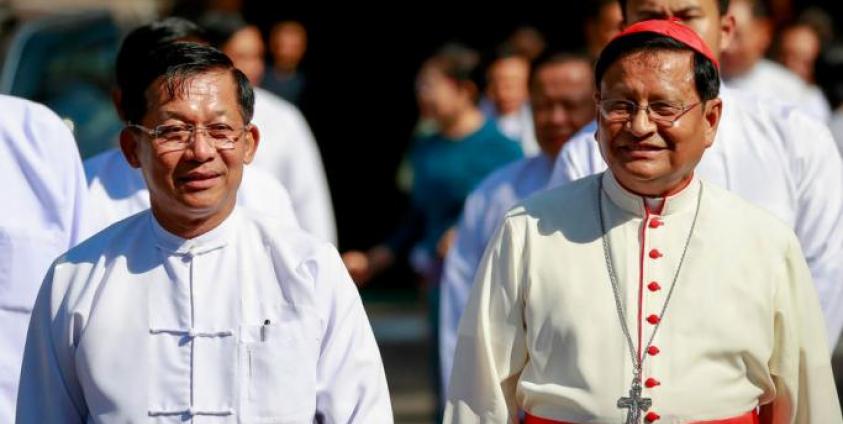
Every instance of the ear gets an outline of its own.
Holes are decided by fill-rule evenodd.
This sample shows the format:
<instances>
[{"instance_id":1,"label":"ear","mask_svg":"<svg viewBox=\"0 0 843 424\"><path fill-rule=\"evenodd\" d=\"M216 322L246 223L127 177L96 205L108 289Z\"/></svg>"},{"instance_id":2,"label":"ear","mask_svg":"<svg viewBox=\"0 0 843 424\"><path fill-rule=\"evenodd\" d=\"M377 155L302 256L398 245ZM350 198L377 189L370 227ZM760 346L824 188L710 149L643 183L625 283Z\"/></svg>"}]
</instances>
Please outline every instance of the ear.
<instances>
[{"instance_id":1,"label":"ear","mask_svg":"<svg viewBox=\"0 0 843 424\"><path fill-rule=\"evenodd\" d=\"M725 16L721 17L720 22L720 45L719 47L721 52L727 49L734 39L736 24L735 18L732 14L728 13Z\"/></svg>"},{"instance_id":2,"label":"ear","mask_svg":"<svg viewBox=\"0 0 843 424\"><path fill-rule=\"evenodd\" d=\"M250 164L253 160L260 142L260 132L257 126L253 124L251 124L248 129L244 136L244 164Z\"/></svg>"},{"instance_id":3,"label":"ear","mask_svg":"<svg viewBox=\"0 0 843 424\"><path fill-rule=\"evenodd\" d=\"M723 106L721 98L716 98L706 102L704 112L705 128L704 132L706 149L713 144L722 114L722 108Z\"/></svg>"},{"instance_id":4,"label":"ear","mask_svg":"<svg viewBox=\"0 0 843 424\"><path fill-rule=\"evenodd\" d=\"M139 159L137 134L128 128L124 128L120 134L120 147L125 158L131 167L136 168L141 168L141 163Z\"/></svg>"}]
</instances>

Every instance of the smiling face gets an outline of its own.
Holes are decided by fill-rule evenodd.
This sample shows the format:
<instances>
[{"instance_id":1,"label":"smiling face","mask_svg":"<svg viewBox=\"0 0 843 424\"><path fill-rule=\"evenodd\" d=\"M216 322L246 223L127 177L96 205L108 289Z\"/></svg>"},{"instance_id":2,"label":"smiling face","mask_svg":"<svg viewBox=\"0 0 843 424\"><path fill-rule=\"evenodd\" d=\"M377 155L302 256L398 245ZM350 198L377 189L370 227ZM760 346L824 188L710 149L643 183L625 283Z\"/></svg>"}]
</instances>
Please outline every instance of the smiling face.
<instances>
[{"instance_id":1,"label":"smiling face","mask_svg":"<svg viewBox=\"0 0 843 424\"><path fill-rule=\"evenodd\" d=\"M685 51L659 50L634 53L623 56L608 68L601 81L597 99L628 100L640 106L627 122L609 122L602 114L598 114L598 127L597 137L604 160L619 182L629 190L643 195L658 196L671 194L681 189L689 180L705 149L712 145L720 115L721 104L719 99L710 100L689 110L671 126L655 125L643 108L657 101L689 106L701 101L695 86L692 53Z\"/></svg>"},{"instance_id":2,"label":"smiling face","mask_svg":"<svg viewBox=\"0 0 843 424\"><path fill-rule=\"evenodd\" d=\"M149 190L151 207L164 228L178 228L193 220L223 220L234 207L237 189L241 181L244 164L251 162L258 143L257 128L250 126L238 133L239 137L231 150L216 150L207 134L197 130L184 150L156 150L156 139L142 132L126 129L121 135L121 146L130 165L141 168ZM189 125L207 127L217 124L226 125L239 130L245 126L238 100L238 91L230 71L210 71L189 77L183 81L183 88L170 97L165 80L160 78L151 84L147 91L148 109L139 125L154 128L163 125Z\"/></svg>"}]
</instances>

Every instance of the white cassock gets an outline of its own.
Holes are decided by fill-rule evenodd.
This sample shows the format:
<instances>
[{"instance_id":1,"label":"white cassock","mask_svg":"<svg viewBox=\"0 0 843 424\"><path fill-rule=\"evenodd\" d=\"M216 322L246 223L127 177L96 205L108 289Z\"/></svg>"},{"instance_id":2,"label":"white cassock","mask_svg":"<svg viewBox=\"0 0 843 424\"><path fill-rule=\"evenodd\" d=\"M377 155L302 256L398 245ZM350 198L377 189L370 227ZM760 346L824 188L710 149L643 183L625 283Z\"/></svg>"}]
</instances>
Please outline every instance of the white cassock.
<instances>
[{"instance_id":1,"label":"white cassock","mask_svg":"<svg viewBox=\"0 0 843 424\"><path fill-rule=\"evenodd\" d=\"M490 174L466 199L458 226L456 238L445 259L440 288L440 311L439 352L443 385L447 386L456 344L459 320L466 305L475 274L486 246L503 220L508 210L530 195L545 188L549 179L554 159L545 154L541 153L536 156L524 158L506 166Z\"/></svg>"},{"instance_id":2,"label":"white cassock","mask_svg":"<svg viewBox=\"0 0 843 424\"><path fill-rule=\"evenodd\" d=\"M263 89L254 87L255 101L253 122L261 131L261 142L253 164L274 175L289 192L298 221L304 230L336 245L337 241L336 227L330 193L322 161L316 141L304 117L297 108L285 100Z\"/></svg>"},{"instance_id":3,"label":"white cassock","mask_svg":"<svg viewBox=\"0 0 843 424\"><path fill-rule=\"evenodd\" d=\"M140 169L133 168L129 165L120 149L113 148L90 158L83 163L87 177L89 192L90 212L88 220L97 232L115 223L150 207L149 192ZM277 218L282 224L298 226L297 218L287 190L267 172L254 166L244 166L243 177L237 195L237 204L258 213Z\"/></svg>"},{"instance_id":4,"label":"white cassock","mask_svg":"<svg viewBox=\"0 0 843 424\"><path fill-rule=\"evenodd\" d=\"M748 92L768 100L795 105L803 112L823 122L827 122L831 115L831 108L823 93L817 86L807 84L798 76L785 67L768 59L761 59L753 68L739 77L728 79L727 84L734 89Z\"/></svg>"},{"instance_id":5,"label":"white cassock","mask_svg":"<svg viewBox=\"0 0 843 424\"><path fill-rule=\"evenodd\" d=\"M778 217L796 232L811 271L825 315L829 344L835 347L843 326L843 164L827 127L790 107L784 107L723 86L720 97L723 101L723 112L714 144L705 153L695 171L704 179L727 189ZM581 132L566 143L557 159L549 184L550 188L607 169L592 132Z\"/></svg>"},{"instance_id":6,"label":"white cassock","mask_svg":"<svg viewBox=\"0 0 843 424\"><path fill-rule=\"evenodd\" d=\"M57 115L42 105L18 98L0 95L0 194L5 204L0 210L0 422L9 423L14 421L18 382L27 326L37 291L53 259L89 235L90 229L86 221L87 201L87 190L78 151L71 131Z\"/></svg>"},{"instance_id":7,"label":"white cassock","mask_svg":"<svg viewBox=\"0 0 843 424\"><path fill-rule=\"evenodd\" d=\"M659 213L649 212L642 198L624 190L610 174L600 174L532 196L509 213L486 252L461 325L445 417L445 423L515 422L519 409L541 418L577 423L625 423L626 413L617 406L618 399L628 394L633 374L632 358L621 325L602 243L598 196L602 196L610 255L618 280L618 294L636 351L657 331L643 369L643 396L653 401L648 413L659 415L658 423L684 423L744 416L760 405L772 406L772 423L843 423L834 385L821 312L808 269L793 232L773 216L714 185L695 178L683 191L667 199ZM673 293L669 294L696 212L701 187L702 193L698 217ZM661 312L669 296L668 308Z\"/></svg>"},{"instance_id":8,"label":"white cassock","mask_svg":"<svg viewBox=\"0 0 843 424\"><path fill-rule=\"evenodd\" d=\"M147 210L122 221L80 244L54 263L38 295L27 338L18 403L17 423L116 423L137 422L168 423L288 423L390 423L392 419L388 391L378 348L356 289L333 246L292 227L287 227L238 207L219 227L188 241L165 231Z\"/></svg>"}]
</instances>

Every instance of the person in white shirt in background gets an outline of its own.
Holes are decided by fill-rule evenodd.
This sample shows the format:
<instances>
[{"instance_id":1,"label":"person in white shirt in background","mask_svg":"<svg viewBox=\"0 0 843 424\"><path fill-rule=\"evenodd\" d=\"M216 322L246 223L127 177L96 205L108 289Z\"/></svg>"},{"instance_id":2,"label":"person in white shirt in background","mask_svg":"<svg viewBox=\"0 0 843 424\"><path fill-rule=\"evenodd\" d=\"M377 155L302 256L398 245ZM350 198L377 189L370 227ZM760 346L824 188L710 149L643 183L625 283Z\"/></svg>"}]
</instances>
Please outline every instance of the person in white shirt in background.
<instances>
[{"instance_id":1,"label":"person in white shirt in background","mask_svg":"<svg viewBox=\"0 0 843 424\"><path fill-rule=\"evenodd\" d=\"M0 95L0 176L3 182L0 194L6 203L0 211L0 324L0 422L9 423L14 421L19 376L27 328L36 295L52 261L61 254L83 240L92 233L88 219L88 194L78 149L72 133L66 124L52 111L40 104L16 97Z\"/></svg>"},{"instance_id":2,"label":"person in white shirt in background","mask_svg":"<svg viewBox=\"0 0 843 424\"><path fill-rule=\"evenodd\" d=\"M53 263L38 294L27 337L17 407L18 424L161 422L292 422L391 423L393 418L381 358L357 290L332 244L235 204L244 166L253 160L260 132L251 122L254 98L249 82L224 53L203 44L180 42L164 44L144 56L148 65L135 69L120 89L127 126L121 133L121 148L130 164L141 169L150 191L151 209L128 218L86 240Z\"/></svg>"},{"instance_id":3,"label":"person in white shirt in background","mask_svg":"<svg viewBox=\"0 0 843 424\"><path fill-rule=\"evenodd\" d=\"M830 106L820 90L804 81L785 67L765 57L773 38L773 24L770 20L762 0L732 0L729 9L729 15L734 17L735 27L733 40L722 52L723 79L732 88L748 91L766 99L797 106L804 112L823 122L827 122L831 114Z\"/></svg>"},{"instance_id":4,"label":"person in white shirt in background","mask_svg":"<svg viewBox=\"0 0 843 424\"><path fill-rule=\"evenodd\" d=\"M486 79L485 98L481 99L479 106L488 119L495 121L499 130L506 136L520 144L525 157L537 155L540 150L535 137L529 100L529 94L528 81L530 73L530 63L528 59L518 54L511 48L504 45L491 61L486 70Z\"/></svg>"},{"instance_id":5,"label":"person in white shirt in background","mask_svg":"<svg viewBox=\"0 0 843 424\"><path fill-rule=\"evenodd\" d=\"M261 149L255 160L255 165L274 175L288 191L299 223L304 230L336 245L337 235L331 196L317 143L303 115L293 104L257 86L261 81L265 70L264 53L265 49L263 40L257 27L247 24L240 15L210 12L197 21L203 28L208 41L231 57L236 67L245 73L255 88L255 114L254 121L262 130L264 137Z\"/></svg>"},{"instance_id":6,"label":"person in white shirt in background","mask_svg":"<svg viewBox=\"0 0 843 424\"><path fill-rule=\"evenodd\" d=\"M692 29L670 20L645 20L629 26L603 50L595 68L598 109L598 141L609 170L530 197L510 211L486 251L460 327L444 423L517 423L523 411L525 424L618 423L778 424L843 423L830 365L821 309L794 232L772 215L695 175L695 166L712 145L725 104L718 98L719 80L717 59Z\"/></svg>"},{"instance_id":7,"label":"person in white shirt in background","mask_svg":"<svg viewBox=\"0 0 843 424\"><path fill-rule=\"evenodd\" d=\"M130 166L119 148L113 148L86 160L84 166L88 181L91 206L88 220L91 224L93 232L97 232L116 222L149 208L149 192L140 170ZM146 64L139 62L147 52L162 44L178 41L202 41L203 32L196 24L182 18L170 17L135 28L127 35L118 52L115 69L116 81L123 84L133 70ZM238 194L238 202L245 207L258 212L277 217L284 225L299 225L287 190L270 173L255 167L244 172L244 179ZM115 87L113 94L115 107L121 119L125 118L120 102L122 97L121 91Z\"/></svg>"},{"instance_id":8,"label":"person in white shirt in background","mask_svg":"<svg viewBox=\"0 0 843 424\"><path fill-rule=\"evenodd\" d=\"M843 195L843 163L828 129L825 125L792 107L784 106L735 89L730 89L728 84L721 88L721 97L725 105L716 141L703 157L696 171L701 178L725 188L773 214L786 223L796 232L809 265L825 316L829 345L835 346L843 328ZM730 42L734 27L734 18L727 14L729 0L628 0L623 3L626 22L631 23L652 18L676 18L698 32L716 55ZM564 146L558 157L549 184L551 188L607 169L595 139L594 131L585 130L575 136Z\"/></svg>"},{"instance_id":9,"label":"person in white shirt in background","mask_svg":"<svg viewBox=\"0 0 843 424\"><path fill-rule=\"evenodd\" d=\"M594 118L593 73L589 57L558 53L539 58L534 64L530 82L531 104L537 140L542 149L540 154L517 161L498 170L485 179L466 199L454 244L446 256L441 284L440 315L440 343L439 350L443 385L447 387L457 336L457 328L485 247L502 221L507 211L517 203L535 192L545 188L555 159L565 142Z\"/></svg>"}]
</instances>

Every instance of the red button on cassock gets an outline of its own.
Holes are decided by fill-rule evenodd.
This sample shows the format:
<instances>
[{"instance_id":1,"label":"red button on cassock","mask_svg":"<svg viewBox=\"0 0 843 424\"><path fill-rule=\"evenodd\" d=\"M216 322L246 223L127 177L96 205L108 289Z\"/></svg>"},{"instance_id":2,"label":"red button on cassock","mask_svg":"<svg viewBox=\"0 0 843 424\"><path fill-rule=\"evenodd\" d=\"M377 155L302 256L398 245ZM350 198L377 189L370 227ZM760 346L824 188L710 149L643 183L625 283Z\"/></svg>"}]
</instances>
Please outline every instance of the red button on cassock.
<instances>
[{"instance_id":1,"label":"red button on cassock","mask_svg":"<svg viewBox=\"0 0 843 424\"><path fill-rule=\"evenodd\" d=\"M646 414L645 419L648 423L650 423L655 422L661 418L659 414L656 413L651 411Z\"/></svg>"},{"instance_id":2,"label":"red button on cassock","mask_svg":"<svg viewBox=\"0 0 843 424\"><path fill-rule=\"evenodd\" d=\"M663 256L661 252L656 249L652 249L649 253L649 257L653 259L657 259Z\"/></svg>"},{"instance_id":3,"label":"red button on cassock","mask_svg":"<svg viewBox=\"0 0 843 424\"><path fill-rule=\"evenodd\" d=\"M646 388L653 388L660 385L661 384L657 379L653 378L648 378L644 383Z\"/></svg>"},{"instance_id":4,"label":"red button on cassock","mask_svg":"<svg viewBox=\"0 0 843 424\"><path fill-rule=\"evenodd\" d=\"M649 227L653 229L657 228L662 225L663 225L663 222L657 219L654 219L649 222Z\"/></svg>"},{"instance_id":5,"label":"red button on cassock","mask_svg":"<svg viewBox=\"0 0 843 424\"><path fill-rule=\"evenodd\" d=\"M647 322L654 325L659 323L660 321L660 317L654 314L652 314L647 317Z\"/></svg>"},{"instance_id":6,"label":"red button on cassock","mask_svg":"<svg viewBox=\"0 0 843 424\"><path fill-rule=\"evenodd\" d=\"M659 348L658 348L655 346L650 346L649 348L648 346L647 352L650 356L654 356L659 354L660 352Z\"/></svg>"},{"instance_id":7,"label":"red button on cassock","mask_svg":"<svg viewBox=\"0 0 843 424\"><path fill-rule=\"evenodd\" d=\"M657 291L661 289L661 286L656 282L654 281L650 283L647 286L649 290L653 292Z\"/></svg>"}]
</instances>

